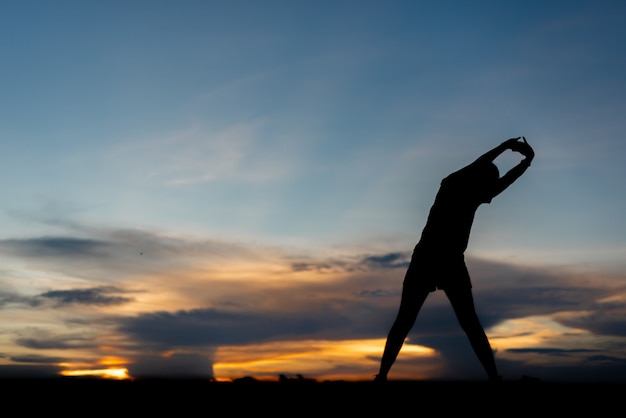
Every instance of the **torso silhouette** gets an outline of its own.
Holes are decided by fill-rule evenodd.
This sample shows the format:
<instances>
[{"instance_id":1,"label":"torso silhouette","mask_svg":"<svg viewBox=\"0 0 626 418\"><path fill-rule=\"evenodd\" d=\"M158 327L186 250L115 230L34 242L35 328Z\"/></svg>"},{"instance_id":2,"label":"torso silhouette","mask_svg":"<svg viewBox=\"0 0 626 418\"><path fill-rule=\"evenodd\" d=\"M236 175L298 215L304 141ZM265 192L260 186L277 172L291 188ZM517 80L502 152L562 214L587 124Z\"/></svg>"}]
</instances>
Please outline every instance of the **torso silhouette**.
<instances>
[{"instance_id":1,"label":"torso silhouette","mask_svg":"<svg viewBox=\"0 0 626 418\"><path fill-rule=\"evenodd\" d=\"M484 177L486 170L482 167L478 167L470 165L451 174L442 180L441 185L430 211L418 245L420 249L445 255L458 255L464 253L467 247L470 233L476 210L483 203L490 203L493 196L492 189L488 184L493 184L493 180ZM492 178L497 180L497 173Z\"/></svg>"}]
</instances>

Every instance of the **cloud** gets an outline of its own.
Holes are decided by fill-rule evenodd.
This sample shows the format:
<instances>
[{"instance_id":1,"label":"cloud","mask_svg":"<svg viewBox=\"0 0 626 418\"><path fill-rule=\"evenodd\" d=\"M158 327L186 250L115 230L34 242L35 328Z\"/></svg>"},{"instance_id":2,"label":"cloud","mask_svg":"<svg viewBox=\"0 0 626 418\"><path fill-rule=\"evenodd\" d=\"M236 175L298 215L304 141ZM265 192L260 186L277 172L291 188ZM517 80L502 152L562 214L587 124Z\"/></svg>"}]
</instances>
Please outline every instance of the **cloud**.
<instances>
[{"instance_id":1,"label":"cloud","mask_svg":"<svg viewBox=\"0 0 626 418\"><path fill-rule=\"evenodd\" d=\"M577 354L582 353L596 353L600 350L584 349L568 349L546 348L519 348L515 349L507 349L506 351L513 353L534 353L545 354L553 356L566 356L573 353Z\"/></svg>"},{"instance_id":2,"label":"cloud","mask_svg":"<svg viewBox=\"0 0 626 418\"><path fill-rule=\"evenodd\" d=\"M485 320L494 323L500 318L517 318L536 315L553 314L564 311L593 309L598 306L596 301L607 297L615 293L615 283L618 278L613 278L611 282L603 283L591 282L578 274L567 269L532 267L523 267L471 257L468 261L468 266L474 287L473 290L478 310L483 306L491 307L483 313Z\"/></svg>"},{"instance_id":3,"label":"cloud","mask_svg":"<svg viewBox=\"0 0 626 418\"><path fill-rule=\"evenodd\" d=\"M52 290L45 292L33 297L4 292L0 292L0 308L10 305L25 305L35 307L45 308L47 301L55 302L55 307L61 307L73 305L112 306L120 305L132 302L133 298L115 295L121 293L127 292L115 286L102 286L82 289L56 290Z\"/></svg>"},{"instance_id":4,"label":"cloud","mask_svg":"<svg viewBox=\"0 0 626 418\"><path fill-rule=\"evenodd\" d=\"M32 354L22 355L11 356L10 359L12 362L19 363L27 363L50 364L55 364L65 362L67 361L67 358L61 357L46 356L42 355Z\"/></svg>"},{"instance_id":5,"label":"cloud","mask_svg":"<svg viewBox=\"0 0 626 418\"><path fill-rule=\"evenodd\" d=\"M205 265L211 262L222 263L236 259L252 261L275 258L278 253L275 249L220 239L200 239L193 237L162 234L142 229L95 228L83 225L75 225L73 233L81 236L63 235L0 240L0 250L11 256L28 259L30 266L40 267L48 272L60 272L82 277L87 270L91 275L107 281L119 274L125 277L136 274L148 274L173 272L188 268L199 260L203 260Z\"/></svg>"},{"instance_id":6,"label":"cloud","mask_svg":"<svg viewBox=\"0 0 626 418\"><path fill-rule=\"evenodd\" d=\"M62 290L57 290L49 291L39 295L39 298L44 298L56 301L60 305L75 304L104 306L111 306L124 304L132 301L132 298L120 296L110 296L108 295L122 292L122 290L112 286L99 287L84 289Z\"/></svg>"},{"instance_id":7,"label":"cloud","mask_svg":"<svg viewBox=\"0 0 626 418\"><path fill-rule=\"evenodd\" d=\"M409 266L410 253L404 252L394 252L390 253L367 255L342 259L335 258L316 260L307 259L291 263L291 269L296 272L301 271L332 272L345 271L345 272L368 271L376 271L388 269L405 269Z\"/></svg>"},{"instance_id":8,"label":"cloud","mask_svg":"<svg viewBox=\"0 0 626 418\"><path fill-rule=\"evenodd\" d=\"M172 186L181 186L220 181L250 182L255 183L282 176L288 168L290 158L283 158L286 147L275 148L275 144L269 145L265 131L269 129L267 121L262 118L258 118L224 125L223 121L213 121L210 128L197 125L160 137L141 140L132 140L114 150L107 156L125 172L132 171L128 178L142 178L146 180Z\"/></svg>"},{"instance_id":9,"label":"cloud","mask_svg":"<svg viewBox=\"0 0 626 418\"><path fill-rule=\"evenodd\" d=\"M367 289L359 292L360 296L371 298L379 298L398 297L402 294L400 290L391 291L382 289L377 289L371 290Z\"/></svg>"},{"instance_id":10,"label":"cloud","mask_svg":"<svg viewBox=\"0 0 626 418\"><path fill-rule=\"evenodd\" d=\"M567 316L563 315L556 316L555 319L564 325L576 328L581 328L586 329L597 335L626 336L626 321L624 309L615 310L611 311L600 307L599 309L583 312L578 315L571 315Z\"/></svg>"},{"instance_id":11,"label":"cloud","mask_svg":"<svg viewBox=\"0 0 626 418\"><path fill-rule=\"evenodd\" d=\"M76 257L95 256L99 255L101 249L105 248L108 244L103 241L69 237L36 237L38 238L18 239L10 239L0 241L0 248L19 256L30 257Z\"/></svg>"},{"instance_id":12,"label":"cloud","mask_svg":"<svg viewBox=\"0 0 626 418\"><path fill-rule=\"evenodd\" d=\"M33 299L28 297L23 296L12 292L8 292L0 291L0 309L8 305L15 304L32 304Z\"/></svg>"},{"instance_id":13,"label":"cloud","mask_svg":"<svg viewBox=\"0 0 626 418\"><path fill-rule=\"evenodd\" d=\"M299 313L261 312L231 312L212 309L196 309L187 311L148 313L124 319L120 322L119 330L142 344L149 344L165 347L206 346L233 345L281 339L289 339L318 334L322 331L327 333L343 324L342 318L329 313L318 313L311 315L306 312Z\"/></svg>"},{"instance_id":14,"label":"cloud","mask_svg":"<svg viewBox=\"0 0 626 418\"><path fill-rule=\"evenodd\" d=\"M39 365L35 366L31 365L0 365L0 378L4 379L17 378L21 379L28 378L57 378L62 368L58 366L44 365Z\"/></svg>"},{"instance_id":15,"label":"cloud","mask_svg":"<svg viewBox=\"0 0 626 418\"><path fill-rule=\"evenodd\" d=\"M377 268L392 269L401 268L405 269L408 268L410 260L407 259L407 253L398 252L394 252L381 255L376 255L368 256L363 259L363 262L373 268Z\"/></svg>"},{"instance_id":16,"label":"cloud","mask_svg":"<svg viewBox=\"0 0 626 418\"><path fill-rule=\"evenodd\" d=\"M626 361L625 357L595 355L583 356L582 358L568 361L562 364L556 362L555 359L562 358L567 353L561 353L564 355L554 356L548 355L549 359L543 362L513 361L509 359L498 358L498 364L502 373L510 380L518 379L523 375L537 377L547 382L560 382L574 383L578 382L589 383L600 382L604 383L611 382L623 383L626 372Z\"/></svg>"},{"instance_id":17,"label":"cloud","mask_svg":"<svg viewBox=\"0 0 626 418\"><path fill-rule=\"evenodd\" d=\"M81 334L80 336L75 334L69 335L64 334L62 335L57 335L38 337L21 337L16 339L15 342L18 345L26 348L42 350L51 349L88 349L98 347L99 343L91 336Z\"/></svg>"},{"instance_id":18,"label":"cloud","mask_svg":"<svg viewBox=\"0 0 626 418\"><path fill-rule=\"evenodd\" d=\"M334 261L328 262L314 262L300 261L291 263L290 267L294 272L309 271L323 272L325 271L329 272L339 270L343 270L346 268L346 264L343 262Z\"/></svg>"},{"instance_id":19,"label":"cloud","mask_svg":"<svg viewBox=\"0 0 626 418\"><path fill-rule=\"evenodd\" d=\"M574 287L568 288L535 285L531 285L507 288L491 289L476 289L475 296L477 308L481 313L481 318L485 326L489 327L505 319L521 318L529 316L542 315L553 315L563 311L584 309L593 301L593 297L602 294L599 290L590 290L585 287Z\"/></svg>"},{"instance_id":20,"label":"cloud","mask_svg":"<svg viewBox=\"0 0 626 418\"><path fill-rule=\"evenodd\" d=\"M157 356L153 355L143 355L135 359L128 367L129 374L135 378L152 378L156 377L181 378L210 378L214 377L212 360L210 358L210 350L205 350L206 354L200 354L178 353Z\"/></svg>"}]
</instances>

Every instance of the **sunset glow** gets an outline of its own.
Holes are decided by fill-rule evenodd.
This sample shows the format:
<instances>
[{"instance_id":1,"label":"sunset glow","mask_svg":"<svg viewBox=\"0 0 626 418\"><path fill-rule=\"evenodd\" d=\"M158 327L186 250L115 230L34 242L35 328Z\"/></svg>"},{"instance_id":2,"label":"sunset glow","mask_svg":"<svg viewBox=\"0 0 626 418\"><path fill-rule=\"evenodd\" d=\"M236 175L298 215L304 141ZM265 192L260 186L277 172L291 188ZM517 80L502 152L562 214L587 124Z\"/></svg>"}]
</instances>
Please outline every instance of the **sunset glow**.
<instances>
[{"instance_id":1,"label":"sunset glow","mask_svg":"<svg viewBox=\"0 0 626 418\"><path fill-rule=\"evenodd\" d=\"M355 371L368 367L375 370L385 342L384 338L371 340L323 341L314 340L282 343L270 343L245 347L221 347L216 354L217 362L213 365L217 377L224 379L230 379L250 375L272 380L279 374L293 375L298 374L322 380L362 380L364 375ZM429 348L412 344L406 344L403 348L403 357L407 360L418 358L435 358L435 351Z\"/></svg>"},{"instance_id":2,"label":"sunset glow","mask_svg":"<svg viewBox=\"0 0 626 418\"><path fill-rule=\"evenodd\" d=\"M226 381L244 377L274 380L281 374L321 380L369 380L378 372L386 338L398 312L405 274L443 179L510 138L524 137L536 152L523 177L476 211L465 256L477 312L505 378L532 375L547 380L626 379L626 117L625 2L600 0L447 2L406 0L380 1L126 1L3 1L0 15L2 71L0 181L0 378L77 376L124 380L157 377ZM443 290L428 295L389 375L390 379L484 379L484 372ZM520 163L522 156L512 147L493 160L501 175Z\"/></svg>"},{"instance_id":3,"label":"sunset glow","mask_svg":"<svg viewBox=\"0 0 626 418\"><path fill-rule=\"evenodd\" d=\"M109 369L81 370L70 370L62 371L61 374L62 376L75 377L96 377L108 379L120 380L124 380L132 378L128 374L128 370L125 368L111 368Z\"/></svg>"},{"instance_id":4,"label":"sunset glow","mask_svg":"<svg viewBox=\"0 0 626 418\"><path fill-rule=\"evenodd\" d=\"M508 320L493 327L488 330L493 348L497 350L504 350L516 348L550 346L554 341L566 336L571 336L585 334L584 330L577 329L566 327L558 323L549 317L529 317L523 318Z\"/></svg>"}]
</instances>

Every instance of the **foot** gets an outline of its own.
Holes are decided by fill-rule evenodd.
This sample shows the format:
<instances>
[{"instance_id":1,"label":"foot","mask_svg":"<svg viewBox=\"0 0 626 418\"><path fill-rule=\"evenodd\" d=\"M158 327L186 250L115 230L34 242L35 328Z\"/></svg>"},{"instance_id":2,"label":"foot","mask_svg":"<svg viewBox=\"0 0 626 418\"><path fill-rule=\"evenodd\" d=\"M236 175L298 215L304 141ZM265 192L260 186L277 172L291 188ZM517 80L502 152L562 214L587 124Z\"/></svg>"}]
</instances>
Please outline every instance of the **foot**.
<instances>
[{"instance_id":1,"label":"foot","mask_svg":"<svg viewBox=\"0 0 626 418\"><path fill-rule=\"evenodd\" d=\"M375 375L373 382L378 383L382 383L387 382L387 377L379 374Z\"/></svg>"}]
</instances>

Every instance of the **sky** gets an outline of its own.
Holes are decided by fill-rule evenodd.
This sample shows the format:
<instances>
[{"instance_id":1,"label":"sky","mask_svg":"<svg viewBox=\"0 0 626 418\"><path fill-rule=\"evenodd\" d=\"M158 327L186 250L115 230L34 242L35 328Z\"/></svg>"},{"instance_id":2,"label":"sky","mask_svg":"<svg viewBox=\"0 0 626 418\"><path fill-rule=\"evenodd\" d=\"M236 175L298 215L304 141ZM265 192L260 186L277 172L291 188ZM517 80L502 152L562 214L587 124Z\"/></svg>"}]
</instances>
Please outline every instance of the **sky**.
<instances>
[{"instance_id":1,"label":"sky","mask_svg":"<svg viewBox=\"0 0 626 418\"><path fill-rule=\"evenodd\" d=\"M626 3L618 1L238 1L60 1L7 0L0 3L0 188L0 377L101 376L108 378L191 377L225 380L246 376L267 379L298 374L320 380L370 380L376 373L387 333L397 311L403 277L441 180L508 138L524 136L537 153L528 171L490 204L479 207L466 255L477 311L494 350L500 374L508 381L527 375L550 381L617 381L626 377L626 164L626 54ZM442 291L430 294L388 378L393 379L481 379L486 378ZM508 151L495 160L502 174L518 163L521 155Z\"/></svg>"}]
</instances>

